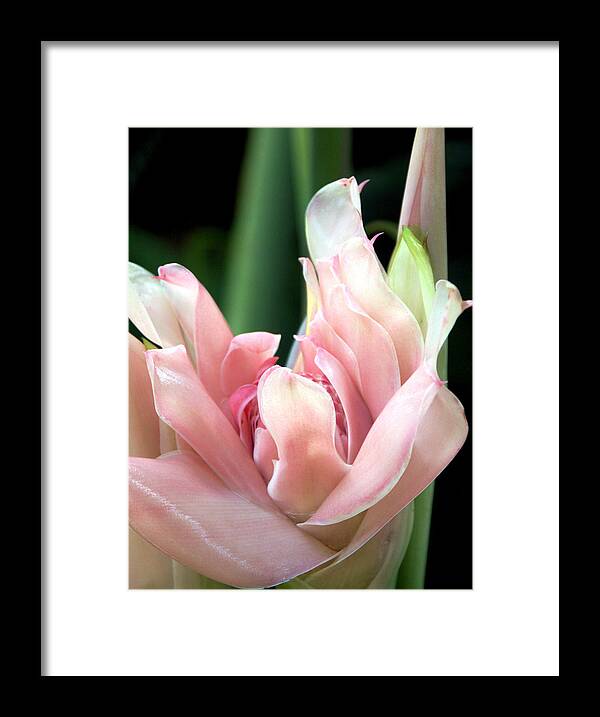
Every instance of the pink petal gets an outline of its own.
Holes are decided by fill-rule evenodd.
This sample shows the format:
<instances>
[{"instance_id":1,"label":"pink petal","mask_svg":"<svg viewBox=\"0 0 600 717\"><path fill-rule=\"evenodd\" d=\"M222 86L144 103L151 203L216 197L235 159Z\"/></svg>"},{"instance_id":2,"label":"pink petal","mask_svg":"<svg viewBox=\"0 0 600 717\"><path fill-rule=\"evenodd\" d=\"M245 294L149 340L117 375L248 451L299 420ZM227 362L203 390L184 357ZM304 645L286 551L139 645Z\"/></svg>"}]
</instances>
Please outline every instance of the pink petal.
<instances>
[{"instance_id":1,"label":"pink petal","mask_svg":"<svg viewBox=\"0 0 600 717\"><path fill-rule=\"evenodd\" d=\"M327 546L334 550L338 551L344 548L350 543L357 532L366 514L365 513L354 516L348 520L328 525L307 525L306 523L299 525L299 528L308 533Z\"/></svg>"},{"instance_id":2,"label":"pink petal","mask_svg":"<svg viewBox=\"0 0 600 717\"><path fill-rule=\"evenodd\" d=\"M279 458L268 486L268 493L283 511L297 519L304 518L313 512L338 483L349 468L339 456L335 444L336 420L334 403L326 390L311 380L294 373L289 368L273 367L260 380L258 390L260 416L276 444Z\"/></svg>"},{"instance_id":3,"label":"pink petal","mask_svg":"<svg viewBox=\"0 0 600 717\"><path fill-rule=\"evenodd\" d=\"M327 185L318 191L310 201L306 211L306 231L309 250L313 261L335 255L341 243L352 236L366 237L362 223L360 197L356 181L354 177L348 179L341 179Z\"/></svg>"},{"instance_id":4,"label":"pink petal","mask_svg":"<svg viewBox=\"0 0 600 717\"><path fill-rule=\"evenodd\" d=\"M319 282L321 303L321 310L324 315L327 315L327 309L329 302L329 298L331 293L334 288L343 283L339 271L339 257L336 255L333 257L318 260L316 263L316 268Z\"/></svg>"},{"instance_id":5,"label":"pink petal","mask_svg":"<svg viewBox=\"0 0 600 717\"><path fill-rule=\"evenodd\" d=\"M353 462L372 424L372 419L368 409L364 402L362 397L341 363L333 355L319 347L314 360L316 365L329 381L338 395L345 414L348 428L348 450L347 463Z\"/></svg>"},{"instance_id":6,"label":"pink petal","mask_svg":"<svg viewBox=\"0 0 600 717\"><path fill-rule=\"evenodd\" d=\"M394 588L398 569L406 551L412 530L412 506L410 506L375 535L359 549L343 560L335 561L298 578L306 587L317 589L355 589Z\"/></svg>"},{"instance_id":7,"label":"pink petal","mask_svg":"<svg viewBox=\"0 0 600 717\"><path fill-rule=\"evenodd\" d=\"M436 290L428 322L428 327L425 350L426 359L434 366L441 349L456 321L463 311L472 305L472 301L463 301L460 293L456 286L445 280L439 280L436 284Z\"/></svg>"},{"instance_id":8,"label":"pink petal","mask_svg":"<svg viewBox=\"0 0 600 717\"><path fill-rule=\"evenodd\" d=\"M409 462L413 446L421 420L442 385L436 374L423 364L396 393L375 421L360 450L350 470L339 484L328 496L306 524L325 525L348 519L372 506L389 493L401 477Z\"/></svg>"},{"instance_id":9,"label":"pink petal","mask_svg":"<svg viewBox=\"0 0 600 717\"><path fill-rule=\"evenodd\" d=\"M176 432L176 450L181 451L186 451L195 452L193 448L178 434Z\"/></svg>"},{"instance_id":10,"label":"pink petal","mask_svg":"<svg viewBox=\"0 0 600 717\"><path fill-rule=\"evenodd\" d=\"M203 575L223 583L245 588L268 587L288 580L327 561L335 554L310 536L304 533L282 514L256 505L229 490L196 455L187 452L166 455L158 459L130 459L130 520L132 527L153 544L177 561Z\"/></svg>"},{"instance_id":11,"label":"pink petal","mask_svg":"<svg viewBox=\"0 0 600 717\"><path fill-rule=\"evenodd\" d=\"M230 489L262 505L270 505L264 482L255 466L250 454L243 445L238 435L227 418L211 398L196 374L184 348L180 346L171 349L148 351L146 357L153 387L156 409L161 419L175 430L195 450Z\"/></svg>"},{"instance_id":12,"label":"pink petal","mask_svg":"<svg viewBox=\"0 0 600 717\"><path fill-rule=\"evenodd\" d=\"M417 128L412 150L400 217L400 226L418 227L427 237L427 247L430 255L434 277L438 279L447 277L446 203L445 176L445 145L443 128Z\"/></svg>"},{"instance_id":13,"label":"pink petal","mask_svg":"<svg viewBox=\"0 0 600 717\"><path fill-rule=\"evenodd\" d=\"M296 338L300 343L300 350L302 358L302 363L295 372L298 373L302 372L316 375L320 374L320 371L316 365L315 360L317 348L311 339L307 336L301 336Z\"/></svg>"},{"instance_id":14,"label":"pink petal","mask_svg":"<svg viewBox=\"0 0 600 717\"><path fill-rule=\"evenodd\" d=\"M338 359L357 388L361 391L360 373L356 357L348 345L342 340L319 311L311 324L311 329L310 338L314 345L325 350Z\"/></svg>"},{"instance_id":15,"label":"pink petal","mask_svg":"<svg viewBox=\"0 0 600 717\"><path fill-rule=\"evenodd\" d=\"M129 452L130 456L149 457L155 457L160 455L160 443L159 420L154 407L151 382L147 369L143 344L131 335L129 335Z\"/></svg>"},{"instance_id":16,"label":"pink petal","mask_svg":"<svg viewBox=\"0 0 600 717\"><path fill-rule=\"evenodd\" d=\"M451 461L463 445L468 432L468 427L464 414L464 409L458 400L446 387L442 387L422 420L414 445L410 462L403 475L389 494L367 511L365 518L352 540L336 559L340 561L359 548L426 489Z\"/></svg>"},{"instance_id":17,"label":"pink petal","mask_svg":"<svg viewBox=\"0 0 600 717\"><path fill-rule=\"evenodd\" d=\"M357 360L363 397L373 417L377 417L400 386L400 374L395 349L389 334L380 324L363 311L345 286L337 285L330 290L324 316L335 331L353 352Z\"/></svg>"},{"instance_id":18,"label":"pink petal","mask_svg":"<svg viewBox=\"0 0 600 717\"><path fill-rule=\"evenodd\" d=\"M200 379L212 398L221 406L223 397L221 386L221 364L227 353L233 337L230 329L219 308L203 285L184 267L177 264L169 264L159 268L161 283L176 313L187 340L187 346L195 362Z\"/></svg>"},{"instance_id":19,"label":"pink petal","mask_svg":"<svg viewBox=\"0 0 600 717\"><path fill-rule=\"evenodd\" d=\"M306 258L300 258L299 260L302 266L303 276L305 281L307 293L307 328L312 320L321 303L320 294L320 290L315 269L311 261Z\"/></svg>"},{"instance_id":20,"label":"pink petal","mask_svg":"<svg viewBox=\"0 0 600 717\"><path fill-rule=\"evenodd\" d=\"M401 381L406 381L419 365L423 355L423 337L418 322L406 306L387 285L385 277L378 260L365 240L354 238L344 243L340 250L339 258L340 266L339 273L343 282L350 290L352 295L368 315L386 329L393 342L400 370Z\"/></svg>"},{"instance_id":21,"label":"pink petal","mask_svg":"<svg viewBox=\"0 0 600 717\"><path fill-rule=\"evenodd\" d=\"M229 397L240 386L254 382L259 370L266 360L274 356L280 341L281 336L266 332L252 332L238 335L232 339L230 346L221 366L221 387L224 394Z\"/></svg>"},{"instance_id":22,"label":"pink petal","mask_svg":"<svg viewBox=\"0 0 600 717\"><path fill-rule=\"evenodd\" d=\"M274 461L278 459L277 447L268 430L258 427L255 432L254 438L253 459L259 471L267 484L270 481L274 470Z\"/></svg>"},{"instance_id":23,"label":"pink petal","mask_svg":"<svg viewBox=\"0 0 600 717\"><path fill-rule=\"evenodd\" d=\"M254 384L247 384L240 387L236 391L229 399L230 412L232 416L234 429L238 431L241 441L250 453L253 451L253 433L249 418L246 409L250 403L256 399L257 393L257 386Z\"/></svg>"}]
</instances>

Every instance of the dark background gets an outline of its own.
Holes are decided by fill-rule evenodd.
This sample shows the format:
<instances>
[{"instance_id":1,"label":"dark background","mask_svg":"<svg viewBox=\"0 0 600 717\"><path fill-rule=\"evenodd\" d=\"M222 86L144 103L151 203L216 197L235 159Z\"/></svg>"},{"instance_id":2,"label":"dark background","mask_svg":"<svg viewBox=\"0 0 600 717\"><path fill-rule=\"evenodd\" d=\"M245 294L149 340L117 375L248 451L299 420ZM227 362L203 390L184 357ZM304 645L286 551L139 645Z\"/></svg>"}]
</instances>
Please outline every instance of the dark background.
<instances>
[{"instance_id":1,"label":"dark background","mask_svg":"<svg viewBox=\"0 0 600 717\"><path fill-rule=\"evenodd\" d=\"M130 226L130 260L154 272L161 263L178 262L193 270L218 302L222 302L231 231L236 210L240 175L248 134L246 129L131 129L129 150ZM448 385L464 405L471 431L464 447L435 483L433 513L425 588L472 588L472 475L471 310L460 317L449 339ZM378 220L398 221L403 191L415 129L381 128L351 130L351 170L358 180L371 179L361 196L365 226ZM446 161L449 280L456 284L465 298L472 298L472 130L446 128ZM284 363L291 340L289 325L296 325L300 297L293 291L289 299L292 324L281 326L258 326L251 328L283 332L281 354ZM385 267L395 240L386 234L378 239L375 246Z\"/></svg>"}]
</instances>

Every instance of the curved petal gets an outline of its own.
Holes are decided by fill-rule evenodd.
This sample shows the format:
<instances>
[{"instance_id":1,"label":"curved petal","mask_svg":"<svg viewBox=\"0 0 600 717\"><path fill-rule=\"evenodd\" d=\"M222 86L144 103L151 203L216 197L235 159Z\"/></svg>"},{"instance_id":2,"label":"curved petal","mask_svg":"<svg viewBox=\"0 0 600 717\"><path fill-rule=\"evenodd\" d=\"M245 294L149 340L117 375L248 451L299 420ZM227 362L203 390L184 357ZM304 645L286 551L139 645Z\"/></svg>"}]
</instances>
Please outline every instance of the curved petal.
<instances>
[{"instance_id":1,"label":"curved petal","mask_svg":"<svg viewBox=\"0 0 600 717\"><path fill-rule=\"evenodd\" d=\"M264 428L258 427L255 432L254 438L253 459L259 471L267 483L270 481L274 470L274 463L278 458L277 447L270 433Z\"/></svg>"},{"instance_id":2,"label":"curved petal","mask_svg":"<svg viewBox=\"0 0 600 717\"><path fill-rule=\"evenodd\" d=\"M191 452L166 454L158 459L130 459L130 520L132 527L148 540L178 562L214 580L238 587L268 587L290 579L327 561L335 554L310 536L301 531L281 513L263 508L230 491L200 459Z\"/></svg>"},{"instance_id":3,"label":"curved petal","mask_svg":"<svg viewBox=\"0 0 600 717\"><path fill-rule=\"evenodd\" d=\"M446 387L442 387L423 419L413 447L410 463L401 478L389 494L368 510L363 521L352 540L335 560L342 560L359 548L426 489L451 461L461 448L467 436L468 428L463 408L458 400Z\"/></svg>"},{"instance_id":4,"label":"curved petal","mask_svg":"<svg viewBox=\"0 0 600 717\"><path fill-rule=\"evenodd\" d=\"M351 468L341 482L329 495L306 524L325 525L345 520L371 507L389 493L401 477L408 464L421 419L428 409L443 383L436 374L423 364L396 393L375 421L360 450Z\"/></svg>"},{"instance_id":5,"label":"curved petal","mask_svg":"<svg viewBox=\"0 0 600 717\"><path fill-rule=\"evenodd\" d=\"M300 356L301 360L297 362L294 371L296 373L308 373L314 375L319 375L320 371L314 362L317 348L308 336L296 336L295 339L299 342L300 348Z\"/></svg>"},{"instance_id":6,"label":"curved petal","mask_svg":"<svg viewBox=\"0 0 600 717\"><path fill-rule=\"evenodd\" d=\"M413 522L413 506L409 505L402 513L376 534L359 549L343 560L333 562L297 579L307 587L315 589L359 589L394 588L398 570L408 546Z\"/></svg>"},{"instance_id":7,"label":"curved petal","mask_svg":"<svg viewBox=\"0 0 600 717\"><path fill-rule=\"evenodd\" d=\"M260 416L276 444L279 458L268 486L269 495L283 511L297 519L303 519L312 513L339 482L348 469L348 465L339 457L335 443L336 421L334 404L327 391L316 383L283 367L273 367L262 376L258 388L258 396Z\"/></svg>"},{"instance_id":8,"label":"curved petal","mask_svg":"<svg viewBox=\"0 0 600 717\"><path fill-rule=\"evenodd\" d=\"M373 418L377 417L388 402L400 387L400 374L395 349L389 334L380 324L363 311L345 286L337 285L330 289L325 317L335 331L353 352L357 360L363 397Z\"/></svg>"},{"instance_id":9,"label":"curved petal","mask_svg":"<svg viewBox=\"0 0 600 717\"><path fill-rule=\"evenodd\" d=\"M230 489L263 505L271 505L264 483L251 457L229 421L209 395L196 374L183 345L169 349L147 351L146 356L154 393L156 410L162 420L174 429L203 459Z\"/></svg>"},{"instance_id":10,"label":"curved petal","mask_svg":"<svg viewBox=\"0 0 600 717\"><path fill-rule=\"evenodd\" d=\"M306 212L306 234L309 251L313 262L337 254L339 245L348 238L354 236L366 237L362 222L360 196L355 177L337 180L325 186L316 193L309 203Z\"/></svg>"},{"instance_id":11,"label":"curved petal","mask_svg":"<svg viewBox=\"0 0 600 717\"><path fill-rule=\"evenodd\" d=\"M423 338L419 323L407 307L388 285L376 255L364 240L357 238L351 238L342 245L339 256L339 273L343 281L359 304L369 316L383 326L392 339L398 362L402 382L406 381L420 364L423 356Z\"/></svg>"},{"instance_id":12,"label":"curved petal","mask_svg":"<svg viewBox=\"0 0 600 717\"><path fill-rule=\"evenodd\" d=\"M174 309L183 329L187 342L188 349L192 348L192 357L195 362L200 379L208 392L218 405L222 404L223 393L221 389L221 364L227 353L233 337L232 333L219 308L205 288L188 269L178 264L169 264L158 268L161 283Z\"/></svg>"},{"instance_id":13,"label":"curved petal","mask_svg":"<svg viewBox=\"0 0 600 717\"><path fill-rule=\"evenodd\" d=\"M335 256L317 261L316 266L320 290L320 300L321 298L320 311L326 318L329 310L330 297L332 290L343 283L339 271L339 258L337 254Z\"/></svg>"},{"instance_id":14,"label":"curved petal","mask_svg":"<svg viewBox=\"0 0 600 717\"><path fill-rule=\"evenodd\" d=\"M422 417L427 414L428 410L443 384L436 371L436 364L439 351L458 316L472 302L463 302L457 289L447 281L442 280L437 283L434 304L430 318L426 343L426 360L392 398L371 428L350 471L306 524L329 524L346 519L372 506L390 492L400 479L408 464ZM451 395L445 389L443 396Z\"/></svg>"},{"instance_id":15,"label":"curved petal","mask_svg":"<svg viewBox=\"0 0 600 717\"><path fill-rule=\"evenodd\" d=\"M427 246L430 256L435 279L447 278L446 203L445 174L445 141L443 128L417 128L411 155L399 222L400 228L406 226L418 228L427 237Z\"/></svg>"},{"instance_id":16,"label":"curved petal","mask_svg":"<svg viewBox=\"0 0 600 717\"><path fill-rule=\"evenodd\" d=\"M414 522L414 503L410 503L391 521L390 525L387 554L377 574L368 585L368 589L395 589L399 569L406 554L412 533ZM372 539L373 541L383 531L379 531Z\"/></svg>"},{"instance_id":17,"label":"curved petal","mask_svg":"<svg viewBox=\"0 0 600 717\"><path fill-rule=\"evenodd\" d=\"M129 261L128 284L128 311L130 319L140 332L156 345L165 348L183 343L183 336L175 313L158 279L149 272L137 265Z\"/></svg>"},{"instance_id":18,"label":"curved petal","mask_svg":"<svg viewBox=\"0 0 600 717\"><path fill-rule=\"evenodd\" d=\"M221 366L221 387L224 394L230 397L240 386L253 383L259 370L266 360L273 357L279 344L281 336L266 332L253 332L236 335L232 340Z\"/></svg>"},{"instance_id":19,"label":"curved petal","mask_svg":"<svg viewBox=\"0 0 600 717\"><path fill-rule=\"evenodd\" d=\"M344 548L350 543L357 532L366 514L362 513L348 520L328 525L314 525L300 524L299 528L308 533L327 546L334 550L338 551Z\"/></svg>"},{"instance_id":20,"label":"curved petal","mask_svg":"<svg viewBox=\"0 0 600 717\"><path fill-rule=\"evenodd\" d=\"M340 362L326 350L318 348L314 360L316 365L329 381L338 395L345 414L348 430L348 451L347 462L351 464L354 460L373 422L369 411L362 397Z\"/></svg>"},{"instance_id":21,"label":"curved petal","mask_svg":"<svg viewBox=\"0 0 600 717\"><path fill-rule=\"evenodd\" d=\"M321 312L318 312L315 317L311 325L312 328L310 338L314 345L325 350L332 355L336 357L343 366L357 388L362 394L362 387L360 379L360 373L357 359L355 355L348 345L342 340L323 316Z\"/></svg>"},{"instance_id":22,"label":"curved petal","mask_svg":"<svg viewBox=\"0 0 600 717\"><path fill-rule=\"evenodd\" d=\"M152 387L145 359L145 350L142 343L129 334L129 455L150 458L160 455L160 439L159 420L155 410L152 392Z\"/></svg>"},{"instance_id":23,"label":"curved petal","mask_svg":"<svg viewBox=\"0 0 600 717\"><path fill-rule=\"evenodd\" d=\"M233 419L233 426L237 430L241 440L245 447L251 452L253 448L253 431L246 408L256 399L257 391L256 385L252 384L247 384L240 387L229 399L230 412Z\"/></svg>"},{"instance_id":24,"label":"curved petal","mask_svg":"<svg viewBox=\"0 0 600 717\"><path fill-rule=\"evenodd\" d=\"M441 280L436 283L436 291L433 302L431 313L429 317L425 351L426 360L435 365L438 354L461 313L472 305L472 301L463 301L460 293L456 286L445 280Z\"/></svg>"},{"instance_id":25,"label":"curved petal","mask_svg":"<svg viewBox=\"0 0 600 717\"><path fill-rule=\"evenodd\" d=\"M164 554L129 527L129 589L168 589L173 588L173 563L170 557Z\"/></svg>"},{"instance_id":26,"label":"curved petal","mask_svg":"<svg viewBox=\"0 0 600 717\"><path fill-rule=\"evenodd\" d=\"M306 329L307 336L310 332L310 325L313 318L321 303L319 285L314 266L310 259L301 257L299 261L301 264L307 292L307 306Z\"/></svg>"}]
</instances>

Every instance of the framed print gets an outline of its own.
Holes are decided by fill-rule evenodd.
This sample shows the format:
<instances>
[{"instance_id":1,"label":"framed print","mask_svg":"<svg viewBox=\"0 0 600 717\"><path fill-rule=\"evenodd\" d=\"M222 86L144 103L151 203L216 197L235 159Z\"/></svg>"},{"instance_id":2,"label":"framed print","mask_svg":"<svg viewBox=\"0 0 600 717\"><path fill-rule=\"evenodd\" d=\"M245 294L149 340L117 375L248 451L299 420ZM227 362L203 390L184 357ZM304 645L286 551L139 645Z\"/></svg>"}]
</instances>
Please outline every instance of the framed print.
<instances>
[{"instance_id":1,"label":"framed print","mask_svg":"<svg viewBox=\"0 0 600 717\"><path fill-rule=\"evenodd\" d=\"M407 675L556 675L558 668L557 563L558 43L92 43L46 42L42 49L46 363L43 675ZM325 636L327 649L314 651L314 636Z\"/></svg>"}]
</instances>

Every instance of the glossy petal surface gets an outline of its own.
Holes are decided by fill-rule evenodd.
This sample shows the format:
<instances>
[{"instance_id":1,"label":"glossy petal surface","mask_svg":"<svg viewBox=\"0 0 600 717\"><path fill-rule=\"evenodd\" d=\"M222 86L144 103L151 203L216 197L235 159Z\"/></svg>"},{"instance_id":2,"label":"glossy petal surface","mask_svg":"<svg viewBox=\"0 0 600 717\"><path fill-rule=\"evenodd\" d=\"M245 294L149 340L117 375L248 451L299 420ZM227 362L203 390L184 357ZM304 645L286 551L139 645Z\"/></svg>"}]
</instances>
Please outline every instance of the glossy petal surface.
<instances>
[{"instance_id":1,"label":"glossy petal surface","mask_svg":"<svg viewBox=\"0 0 600 717\"><path fill-rule=\"evenodd\" d=\"M214 580L239 587L268 587L292 578L323 563L333 556L333 552L299 529L281 513L260 507L230 491L198 457L190 452L167 455L157 459L130 458L130 521L135 530L175 560Z\"/></svg>"},{"instance_id":2,"label":"glossy petal surface","mask_svg":"<svg viewBox=\"0 0 600 717\"><path fill-rule=\"evenodd\" d=\"M364 311L387 331L393 343L397 357L402 383L409 378L421 362L423 355L423 338L418 322L403 302L393 292L387 284L379 263L373 251L364 240L353 238L344 243L340 250L340 274L343 281Z\"/></svg>"},{"instance_id":3,"label":"glossy petal surface","mask_svg":"<svg viewBox=\"0 0 600 717\"><path fill-rule=\"evenodd\" d=\"M340 245L347 239L354 236L366 237L362 222L360 196L355 178L337 180L325 186L314 195L307 208L306 215L306 232L309 251L313 262L319 259L334 256L338 251Z\"/></svg>"},{"instance_id":4,"label":"glossy petal surface","mask_svg":"<svg viewBox=\"0 0 600 717\"><path fill-rule=\"evenodd\" d=\"M352 467L307 523L316 525L333 523L345 520L372 506L389 493L401 477L409 462L421 419L428 409L442 384L438 377L424 366L413 374L409 380L399 389L377 418L365 440Z\"/></svg>"},{"instance_id":5,"label":"glossy petal surface","mask_svg":"<svg viewBox=\"0 0 600 717\"><path fill-rule=\"evenodd\" d=\"M230 489L263 505L270 504L263 481L250 455L229 421L213 401L197 376L184 348L180 346L164 350L148 351L146 355L153 387L156 409L159 416L181 436L225 483Z\"/></svg>"},{"instance_id":6,"label":"glossy petal surface","mask_svg":"<svg viewBox=\"0 0 600 717\"><path fill-rule=\"evenodd\" d=\"M183 328L191 358L195 362L198 374L203 384L218 405L222 405L223 393L221 387L221 364L227 353L233 337L230 329L219 308L206 289L189 270L177 264L169 264L158 268L161 282Z\"/></svg>"}]
</instances>

